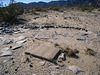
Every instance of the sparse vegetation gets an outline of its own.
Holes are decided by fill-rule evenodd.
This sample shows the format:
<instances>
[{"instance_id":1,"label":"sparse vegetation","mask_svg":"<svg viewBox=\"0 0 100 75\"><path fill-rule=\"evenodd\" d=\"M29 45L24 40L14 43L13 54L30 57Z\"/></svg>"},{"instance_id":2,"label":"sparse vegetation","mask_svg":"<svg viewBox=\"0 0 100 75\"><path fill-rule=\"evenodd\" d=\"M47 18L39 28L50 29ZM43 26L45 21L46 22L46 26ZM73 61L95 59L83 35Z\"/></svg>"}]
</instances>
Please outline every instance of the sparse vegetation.
<instances>
[{"instance_id":1,"label":"sparse vegetation","mask_svg":"<svg viewBox=\"0 0 100 75\"><path fill-rule=\"evenodd\" d=\"M58 46L59 49L62 53L66 50L60 46Z\"/></svg>"},{"instance_id":2,"label":"sparse vegetation","mask_svg":"<svg viewBox=\"0 0 100 75\"><path fill-rule=\"evenodd\" d=\"M66 56L71 57L79 57L75 54L78 53L80 52L76 49L73 50L68 47L65 49L60 46L58 46L58 47L61 52L61 53L65 53Z\"/></svg>"},{"instance_id":3,"label":"sparse vegetation","mask_svg":"<svg viewBox=\"0 0 100 75\"><path fill-rule=\"evenodd\" d=\"M79 51L75 49L73 50L68 47L65 49L66 56L70 57L74 57L75 56L76 58L76 53L79 53Z\"/></svg>"},{"instance_id":4,"label":"sparse vegetation","mask_svg":"<svg viewBox=\"0 0 100 75\"><path fill-rule=\"evenodd\" d=\"M11 4L7 7L3 7L5 8L0 9L0 23L2 24L3 23L8 25L13 24L14 24L18 23L19 19L18 21L18 16L22 14L23 12L23 8L18 4Z\"/></svg>"},{"instance_id":5,"label":"sparse vegetation","mask_svg":"<svg viewBox=\"0 0 100 75\"><path fill-rule=\"evenodd\" d=\"M47 12L47 8L45 7L37 7L33 9L35 9L35 11Z\"/></svg>"},{"instance_id":6,"label":"sparse vegetation","mask_svg":"<svg viewBox=\"0 0 100 75\"><path fill-rule=\"evenodd\" d=\"M60 8L62 7L58 6L54 6L50 7L50 10L59 11L60 11Z\"/></svg>"},{"instance_id":7,"label":"sparse vegetation","mask_svg":"<svg viewBox=\"0 0 100 75\"><path fill-rule=\"evenodd\" d=\"M55 48L56 47L60 45L57 43L54 44Z\"/></svg>"},{"instance_id":8,"label":"sparse vegetation","mask_svg":"<svg viewBox=\"0 0 100 75\"><path fill-rule=\"evenodd\" d=\"M87 54L93 56L97 53L93 50L89 48L87 48L86 53Z\"/></svg>"},{"instance_id":9,"label":"sparse vegetation","mask_svg":"<svg viewBox=\"0 0 100 75\"><path fill-rule=\"evenodd\" d=\"M89 6L79 5L81 6L77 6L78 11L79 10L91 12L93 10L97 8L98 7Z\"/></svg>"},{"instance_id":10,"label":"sparse vegetation","mask_svg":"<svg viewBox=\"0 0 100 75\"><path fill-rule=\"evenodd\" d=\"M54 59L52 62L55 64L57 64L57 61Z\"/></svg>"}]
</instances>

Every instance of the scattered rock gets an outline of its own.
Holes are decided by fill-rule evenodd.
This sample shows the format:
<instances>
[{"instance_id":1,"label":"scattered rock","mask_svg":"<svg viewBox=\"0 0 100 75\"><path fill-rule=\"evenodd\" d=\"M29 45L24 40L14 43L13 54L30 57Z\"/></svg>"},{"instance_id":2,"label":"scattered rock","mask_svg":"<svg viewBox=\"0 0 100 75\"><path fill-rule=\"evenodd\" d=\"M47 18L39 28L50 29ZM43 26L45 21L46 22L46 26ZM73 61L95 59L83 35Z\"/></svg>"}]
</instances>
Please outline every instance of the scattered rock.
<instances>
[{"instance_id":1,"label":"scattered rock","mask_svg":"<svg viewBox=\"0 0 100 75\"><path fill-rule=\"evenodd\" d=\"M1 57L6 56L11 56L13 54L12 51L8 50L9 51L3 51L1 55L0 54Z\"/></svg>"},{"instance_id":2,"label":"scattered rock","mask_svg":"<svg viewBox=\"0 0 100 75\"><path fill-rule=\"evenodd\" d=\"M89 34L84 34L81 36L87 36Z\"/></svg>"},{"instance_id":3,"label":"scattered rock","mask_svg":"<svg viewBox=\"0 0 100 75\"><path fill-rule=\"evenodd\" d=\"M29 28L33 29L38 29L40 27L38 26L33 26Z\"/></svg>"},{"instance_id":4,"label":"scattered rock","mask_svg":"<svg viewBox=\"0 0 100 75\"><path fill-rule=\"evenodd\" d=\"M0 50L1 51L5 51L9 50L8 46L7 48L4 48Z\"/></svg>"},{"instance_id":5,"label":"scattered rock","mask_svg":"<svg viewBox=\"0 0 100 75\"><path fill-rule=\"evenodd\" d=\"M30 64L29 66L32 68L34 66Z\"/></svg>"},{"instance_id":6,"label":"scattered rock","mask_svg":"<svg viewBox=\"0 0 100 75\"><path fill-rule=\"evenodd\" d=\"M5 31L6 34L8 34L12 35L13 31L9 30Z\"/></svg>"},{"instance_id":7,"label":"scattered rock","mask_svg":"<svg viewBox=\"0 0 100 75\"><path fill-rule=\"evenodd\" d=\"M20 28L27 29L29 28L25 26L23 26Z\"/></svg>"},{"instance_id":8,"label":"scattered rock","mask_svg":"<svg viewBox=\"0 0 100 75\"><path fill-rule=\"evenodd\" d=\"M0 41L3 41L3 37L0 37Z\"/></svg>"},{"instance_id":9,"label":"scattered rock","mask_svg":"<svg viewBox=\"0 0 100 75\"><path fill-rule=\"evenodd\" d=\"M96 57L100 58L100 52L97 52L96 55Z\"/></svg>"},{"instance_id":10,"label":"scattered rock","mask_svg":"<svg viewBox=\"0 0 100 75\"><path fill-rule=\"evenodd\" d=\"M57 66L49 66L49 68L59 69L61 67Z\"/></svg>"},{"instance_id":11,"label":"scattered rock","mask_svg":"<svg viewBox=\"0 0 100 75\"><path fill-rule=\"evenodd\" d=\"M19 46L15 46L10 49L15 50L22 47L22 45L17 45Z\"/></svg>"},{"instance_id":12,"label":"scattered rock","mask_svg":"<svg viewBox=\"0 0 100 75\"><path fill-rule=\"evenodd\" d=\"M15 70L16 71L18 71L18 67L19 68L18 66Z\"/></svg>"},{"instance_id":13,"label":"scattered rock","mask_svg":"<svg viewBox=\"0 0 100 75\"><path fill-rule=\"evenodd\" d=\"M67 66L63 63L59 63L57 64L61 67L65 67Z\"/></svg>"},{"instance_id":14,"label":"scattered rock","mask_svg":"<svg viewBox=\"0 0 100 75\"><path fill-rule=\"evenodd\" d=\"M90 40L86 40L86 42L89 46L91 43L91 41Z\"/></svg>"},{"instance_id":15,"label":"scattered rock","mask_svg":"<svg viewBox=\"0 0 100 75\"><path fill-rule=\"evenodd\" d=\"M77 40L81 40L82 41L86 40L86 37L80 37L78 38L77 39Z\"/></svg>"},{"instance_id":16,"label":"scattered rock","mask_svg":"<svg viewBox=\"0 0 100 75\"><path fill-rule=\"evenodd\" d=\"M32 19L36 19L35 20L39 18L40 17L35 17Z\"/></svg>"},{"instance_id":17,"label":"scattered rock","mask_svg":"<svg viewBox=\"0 0 100 75\"><path fill-rule=\"evenodd\" d=\"M24 36L20 36L14 39L15 43L16 42L26 39L26 37Z\"/></svg>"},{"instance_id":18,"label":"scattered rock","mask_svg":"<svg viewBox=\"0 0 100 75\"><path fill-rule=\"evenodd\" d=\"M79 72L83 72L83 70L78 67L74 65L73 66L69 66L68 69L72 71L73 73L78 74Z\"/></svg>"},{"instance_id":19,"label":"scattered rock","mask_svg":"<svg viewBox=\"0 0 100 75\"><path fill-rule=\"evenodd\" d=\"M1 71L2 67L0 64L0 75L1 75Z\"/></svg>"},{"instance_id":20,"label":"scattered rock","mask_svg":"<svg viewBox=\"0 0 100 75\"><path fill-rule=\"evenodd\" d=\"M31 75L35 75L37 74L33 74Z\"/></svg>"},{"instance_id":21,"label":"scattered rock","mask_svg":"<svg viewBox=\"0 0 100 75\"><path fill-rule=\"evenodd\" d=\"M99 34L96 35L99 36L100 36L100 32Z\"/></svg>"},{"instance_id":22,"label":"scattered rock","mask_svg":"<svg viewBox=\"0 0 100 75\"><path fill-rule=\"evenodd\" d=\"M45 61L40 61L42 62L39 62L41 66L44 66L45 65Z\"/></svg>"},{"instance_id":23,"label":"scattered rock","mask_svg":"<svg viewBox=\"0 0 100 75\"><path fill-rule=\"evenodd\" d=\"M84 29L76 27L75 29L78 30L84 30Z\"/></svg>"},{"instance_id":24,"label":"scattered rock","mask_svg":"<svg viewBox=\"0 0 100 75\"><path fill-rule=\"evenodd\" d=\"M2 35L3 34L0 30L0 35Z\"/></svg>"},{"instance_id":25,"label":"scattered rock","mask_svg":"<svg viewBox=\"0 0 100 75\"><path fill-rule=\"evenodd\" d=\"M60 75L60 73L56 71L52 71L51 74L52 75Z\"/></svg>"},{"instance_id":26,"label":"scattered rock","mask_svg":"<svg viewBox=\"0 0 100 75\"><path fill-rule=\"evenodd\" d=\"M64 17L64 19L71 19L71 17Z\"/></svg>"},{"instance_id":27,"label":"scattered rock","mask_svg":"<svg viewBox=\"0 0 100 75\"><path fill-rule=\"evenodd\" d=\"M0 31L1 30L4 28L0 27Z\"/></svg>"},{"instance_id":28,"label":"scattered rock","mask_svg":"<svg viewBox=\"0 0 100 75\"><path fill-rule=\"evenodd\" d=\"M45 28L56 28L54 26L50 25L46 25L41 27L42 29Z\"/></svg>"},{"instance_id":29,"label":"scattered rock","mask_svg":"<svg viewBox=\"0 0 100 75\"><path fill-rule=\"evenodd\" d=\"M66 35L68 34L63 34L64 37L68 36Z\"/></svg>"},{"instance_id":30,"label":"scattered rock","mask_svg":"<svg viewBox=\"0 0 100 75\"><path fill-rule=\"evenodd\" d=\"M8 49L10 48L5 48L1 50L0 51L1 56L0 54L1 57L6 56L11 56L13 54L11 50Z\"/></svg>"},{"instance_id":31,"label":"scattered rock","mask_svg":"<svg viewBox=\"0 0 100 75\"><path fill-rule=\"evenodd\" d=\"M16 32L13 33L16 34L21 33L18 31Z\"/></svg>"},{"instance_id":32,"label":"scattered rock","mask_svg":"<svg viewBox=\"0 0 100 75\"><path fill-rule=\"evenodd\" d=\"M15 58L10 58L8 59L7 59L3 61L4 63L10 61L14 59Z\"/></svg>"},{"instance_id":33,"label":"scattered rock","mask_svg":"<svg viewBox=\"0 0 100 75\"><path fill-rule=\"evenodd\" d=\"M13 40L6 39L3 44L3 45L7 45L13 43Z\"/></svg>"},{"instance_id":34,"label":"scattered rock","mask_svg":"<svg viewBox=\"0 0 100 75\"><path fill-rule=\"evenodd\" d=\"M64 61L66 60L66 57L64 53L63 53L59 56L59 60L60 59Z\"/></svg>"},{"instance_id":35,"label":"scattered rock","mask_svg":"<svg viewBox=\"0 0 100 75\"><path fill-rule=\"evenodd\" d=\"M5 71L6 75L8 72L9 71Z\"/></svg>"},{"instance_id":36,"label":"scattered rock","mask_svg":"<svg viewBox=\"0 0 100 75\"><path fill-rule=\"evenodd\" d=\"M26 42L27 40L26 38L25 40L18 41L15 43L19 44L22 44Z\"/></svg>"}]
</instances>

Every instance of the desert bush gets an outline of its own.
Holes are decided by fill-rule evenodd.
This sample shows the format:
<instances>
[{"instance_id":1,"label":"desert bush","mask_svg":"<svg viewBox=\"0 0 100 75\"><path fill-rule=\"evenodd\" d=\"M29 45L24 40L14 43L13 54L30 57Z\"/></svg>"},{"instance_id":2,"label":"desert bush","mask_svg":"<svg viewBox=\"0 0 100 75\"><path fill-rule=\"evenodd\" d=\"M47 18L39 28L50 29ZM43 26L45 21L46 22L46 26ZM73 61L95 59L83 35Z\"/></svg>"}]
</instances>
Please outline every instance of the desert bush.
<instances>
[{"instance_id":1,"label":"desert bush","mask_svg":"<svg viewBox=\"0 0 100 75\"><path fill-rule=\"evenodd\" d=\"M97 10L100 11L100 9Z\"/></svg>"},{"instance_id":2,"label":"desert bush","mask_svg":"<svg viewBox=\"0 0 100 75\"><path fill-rule=\"evenodd\" d=\"M93 56L97 53L93 50L89 48L87 48L86 53L87 54Z\"/></svg>"},{"instance_id":3,"label":"desert bush","mask_svg":"<svg viewBox=\"0 0 100 75\"><path fill-rule=\"evenodd\" d=\"M55 59L51 61L55 64L57 64L57 60L56 61Z\"/></svg>"},{"instance_id":4,"label":"desert bush","mask_svg":"<svg viewBox=\"0 0 100 75\"><path fill-rule=\"evenodd\" d=\"M77 9L84 11L86 11L90 12L98 7L88 6L80 5L82 6L77 6Z\"/></svg>"},{"instance_id":5,"label":"desert bush","mask_svg":"<svg viewBox=\"0 0 100 75\"><path fill-rule=\"evenodd\" d=\"M65 50L66 56L71 57L76 57L77 55L75 54L80 52L76 49L70 49L68 46Z\"/></svg>"},{"instance_id":6,"label":"desert bush","mask_svg":"<svg viewBox=\"0 0 100 75\"><path fill-rule=\"evenodd\" d=\"M47 8L45 7L37 7L36 6L35 11L47 12Z\"/></svg>"},{"instance_id":7,"label":"desert bush","mask_svg":"<svg viewBox=\"0 0 100 75\"><path fill-rule=\"evenodd\" d=\"M13 24L19 23L18 22L18 16L22 14L23 12L23 8L18 4L10 4L10 5L1 9L0 10L0 22L8 25Z\"/></svg>"},{"instance_id":8,"label":"desert bush","mask_svg":"<svg viewBox=\"0 0 100 75\"><path fill-rule=\"evenodd\" d=\"M50 7L50 10L59 11L60 11L60 6L54 6Z\"/></svg>"},{"instance_id":9,"label":"desert bush","mask_svg":"<svg viewBox=\"0 0 100 75\"><path fill-rule=\"evenodd\" d=\"M65 50L63 47L59 46L58 45L59 50L63 53Z\"/></svg>"},{"instance_id":10,"label":"desert bush","mask_svg":"<svg viewBox=\"0 0 100 75\"><path fill-rule=\"evenodd\" d=\"M61 46L57 43L54 44L55 47L59 46Z\"/></svg>"},{"instance_id":11,"label":"desert bush","mask_svg":"<svg viewBox=\"0 0 100 75\"><path fill-rule=\"evenodd\" d=\"M77 58L79 57L75 54L78 53L80 52L76 49L71 49L68 47L65 49L60 46L58 46L59 49L61 53L65 53L65 55L69 57L73 57Z\"/></svg>"},{"instance_id":12,"label":"desert bush","mask_svg":"<svg viewBox=\"0 0 100 75\"><path fill-rule=\"evenodd\" d=\"M25 8L24 11L25 15L27 13L30 13L31 12L29 8Z\"/></svg>"}]
</instances>

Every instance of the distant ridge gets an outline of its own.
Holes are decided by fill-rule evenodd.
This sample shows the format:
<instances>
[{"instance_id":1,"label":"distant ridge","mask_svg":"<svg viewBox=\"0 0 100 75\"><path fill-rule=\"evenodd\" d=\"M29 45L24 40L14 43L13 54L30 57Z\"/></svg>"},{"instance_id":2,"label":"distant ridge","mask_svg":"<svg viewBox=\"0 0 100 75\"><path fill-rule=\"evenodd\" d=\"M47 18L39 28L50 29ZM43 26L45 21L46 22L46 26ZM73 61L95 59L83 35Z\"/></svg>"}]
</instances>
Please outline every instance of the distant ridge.
<instances>
[{"instance_id":1,"label":"distant ridge","mask_svg":"<svg viewBox=\"0 0 100 75\"><path fill-rule=\"evenodd\" d=\"M65 1L52 1L48 3L44 2L32 2L27 4L23 3L19 3L25 8L38 7L45 7L58 6L74 6L83 5L92 6L96 6L100 7L100 0L69 0Z\"/></svg>"}]
</instances>

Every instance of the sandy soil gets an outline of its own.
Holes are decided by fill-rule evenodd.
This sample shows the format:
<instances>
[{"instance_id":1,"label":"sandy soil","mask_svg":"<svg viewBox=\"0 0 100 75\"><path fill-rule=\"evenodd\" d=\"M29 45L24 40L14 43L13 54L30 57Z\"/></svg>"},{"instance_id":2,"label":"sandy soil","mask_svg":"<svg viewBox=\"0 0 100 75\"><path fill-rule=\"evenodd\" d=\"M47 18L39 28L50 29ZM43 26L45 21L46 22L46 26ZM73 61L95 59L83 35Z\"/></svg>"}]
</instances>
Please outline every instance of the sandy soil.
<instances>
[{"instance_id":1,"label":"sandy soil","mask_svg":"<svg viewBox=\"0 0 100 75\"><path fill-rule=\"evenodd\" d=\"M4 48L10 48L10 51L12 51L13 54L10 56L6 56L0 57L0 65L2 66L1 75L76 75L73 72L67 69L70 66L75 65L82 69L85 72L81 72L77 74L78 75L100 75L100 13L96 11L90 12L84 12L72 10L64 10L63 12L53 11L49 10L51 11L45 12L37 12L41 14L39 15L33 15L29 13L28 14L24 14L22 17L27 20L27 22L26 24L13 27L10 27L8 30L15 32L10 35L8 33L4 33L1 35L0 33L0 50ZM78 58L66 57L66 59L64 62L62 59L61 63L57 61L58 65L55 65L55 64L45 60L26 55L23 53L32 47L37 47L41 44L43 44L44 43L50 43L54 45L56 43L60 45L60 46L64 48L68 47L72 49L76 49L80 52L77 54ZM93 56L86 54L86 49L89 48L97 52L95 56ZM21 45L22 47L15 50L13 50L9 47L13 47L18 45ZM6 39L7 40L12 40L13 42L14 43L4 44ZM43 26L54 26L54 28L42 28ZM16 43L16 39L17 37L22 36L25 38L18 40L18 38ZM59 69L55 68L50 68L50 66L59 66ZM3 61L10 58L14 58L13 59L6 62ZM25 42L19 44L18 42L23 41L21 40L25 40ZM34 27L35 26L40 27L36 29L33 29ZM69 28L61 28L61 26L64 27L69 27ZM1 34L2 32L2 30L0 30ZM74 27L72 28L71 29L70 27ZM80 29L77 28L82 28Z\"/></svg>"}]
</instances>

